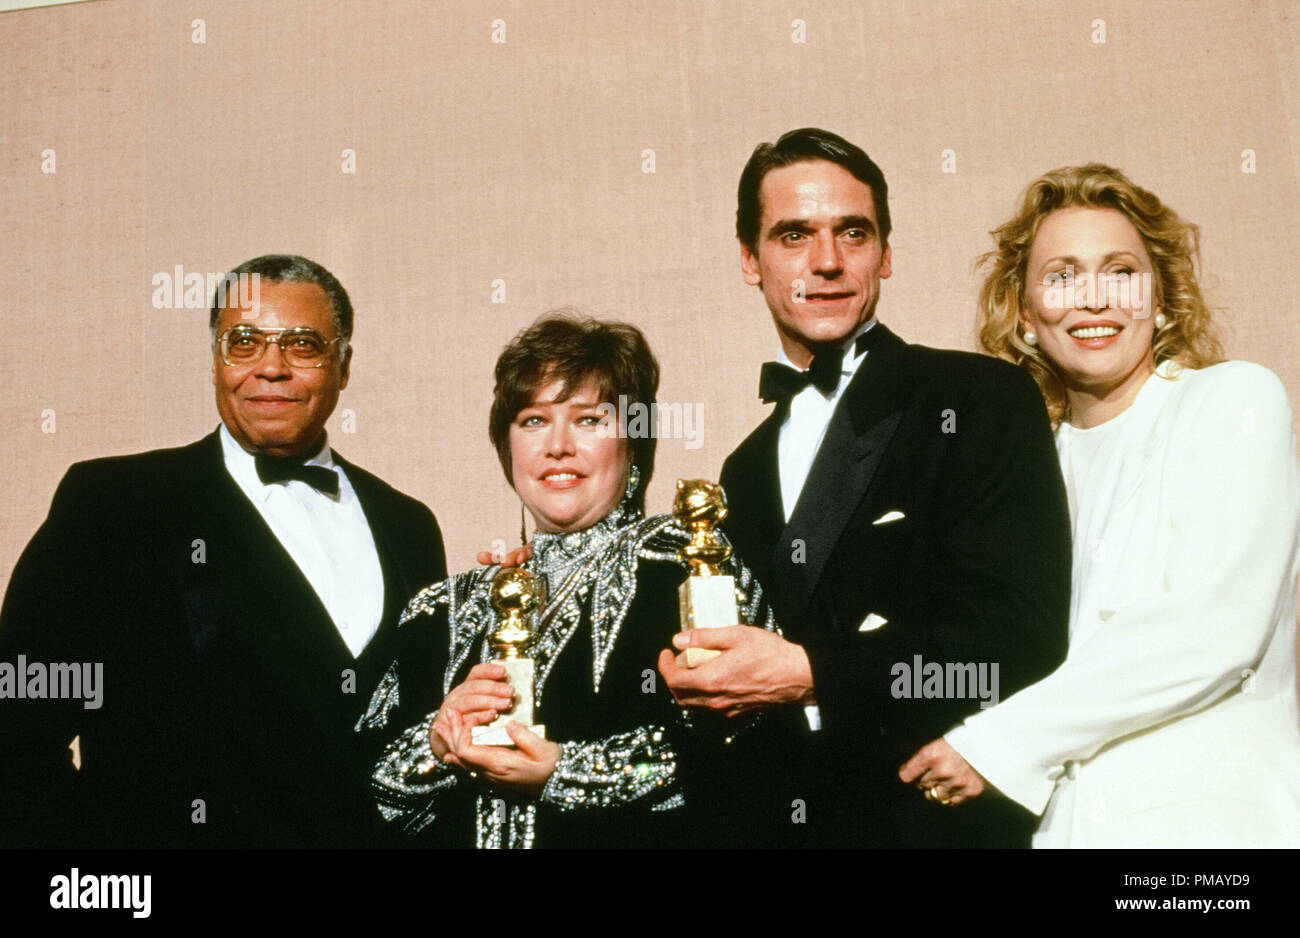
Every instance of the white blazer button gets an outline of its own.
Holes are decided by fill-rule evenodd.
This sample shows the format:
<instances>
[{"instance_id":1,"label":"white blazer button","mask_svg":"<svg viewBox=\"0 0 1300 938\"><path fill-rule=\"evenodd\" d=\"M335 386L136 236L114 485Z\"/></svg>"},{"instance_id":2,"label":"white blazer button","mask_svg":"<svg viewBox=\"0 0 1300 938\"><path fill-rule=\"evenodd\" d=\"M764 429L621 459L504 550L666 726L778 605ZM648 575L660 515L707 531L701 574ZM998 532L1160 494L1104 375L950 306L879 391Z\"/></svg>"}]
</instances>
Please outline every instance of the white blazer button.
<instances>
[{"instance_id":1,"label":"white blazer button","mask_svg":"<svg viewBox=\"0 0 1300 938\"><path fill-rule=\"evenodd\" d=\"M1076 779L1079 771L1077 762L1069 762L1067 768L1067 774L1070 780Z\"/></svg>"}]
</instances>

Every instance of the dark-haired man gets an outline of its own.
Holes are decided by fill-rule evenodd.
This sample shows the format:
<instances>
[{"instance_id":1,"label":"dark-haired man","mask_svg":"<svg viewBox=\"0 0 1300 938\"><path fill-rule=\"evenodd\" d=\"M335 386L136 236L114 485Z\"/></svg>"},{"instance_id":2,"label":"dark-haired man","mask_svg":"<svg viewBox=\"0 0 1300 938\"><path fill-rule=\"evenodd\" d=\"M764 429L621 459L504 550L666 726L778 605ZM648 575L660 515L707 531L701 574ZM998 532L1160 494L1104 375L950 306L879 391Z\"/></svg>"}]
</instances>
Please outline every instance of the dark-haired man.
<instances>
[{"instance_id":1,"label":"dark-haired man","mask_svg":"<svg viewBox=\"0 0 1300 938\"><path fill-rule=\"evenodd\" d=\"M665 650L659 667L680 702L733 715L764 710L763 731L738 735L734 753L719 753L713 785L729 794L704 797L724 841L872 846L1027 846L1033 818L1006 798L952 807L940 791L929 802L899 780L898 768L920 747L974 711L1048 674L1065 656L1070 553L1067 509L1045 409L1032 380L1008 364L975 355L906 344L874 319L881 283L892 274L887 189L883 174L862 149L827 131L803 128L755 149L740 181L737 225L743 277L763 293L781 344L779 360L764 366L760 394L777 407L727 459L720 477L731 504L726 533L769 593L784 637L746 626L686 633L681 642L723 651L697 669L679 669Z\"/></svg>"},{"instance_id":2,"label":"dark-haired man","mask_svg":"<svg viewBox=\"0 0 1300 938\"><path fill-rule=\"evenodd\" d=\"M333 846L375 843L379 824L367 787L377 745L353 730L390 659L397 615L416 590L446 576L441 533L429 509L332 452L324 428L349 377L353 312L344 287L323 267L302 257L275 255L253 259L232 271L226 283L253 280L256 290L219 289L212 306L213 380L220 427L191 446L75 464L64 476L47 517L17 564L0 615L0 662L92 662L102 665L101 698L93 709L76 699L0 699L0 844ZM73 769L67 747L74 738L80 769Z\"/></svg>"}]
</instances>

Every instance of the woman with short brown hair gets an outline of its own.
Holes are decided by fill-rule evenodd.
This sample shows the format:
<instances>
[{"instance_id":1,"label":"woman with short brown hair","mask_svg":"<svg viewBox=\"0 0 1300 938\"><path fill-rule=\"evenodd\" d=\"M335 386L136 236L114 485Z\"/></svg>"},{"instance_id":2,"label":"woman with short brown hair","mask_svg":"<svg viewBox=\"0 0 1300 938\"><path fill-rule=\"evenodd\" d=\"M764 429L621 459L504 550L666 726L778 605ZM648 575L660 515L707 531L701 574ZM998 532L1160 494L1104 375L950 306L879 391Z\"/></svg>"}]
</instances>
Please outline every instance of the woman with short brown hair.
<instances>
[{"instance_id":1,"label":"woman with short brown hair","mask_svg":"<svg viewBox=\"0 0 1300 938\"><path fill-rule=\"evenodd\" d=\"M643 504L654 460L655 432L629 440L610 414L621 402L653 403L659 368L639 330L627 324L595 321L563 312L546 316L514 338L498 359L489 432L505 473L535 523L531 557L523 567L544 582L546 600L534 623L535 640L525 654L535 662L535 720L545 726L545 740L517 722L507 727L513 746L475 745L472 732L512 705L513 690L494 658L489 637L497 624L488 593L498 567L469 570L425 589L412 600L402 618L404 647L373 697L361 728L405 727L375 769L374 788L382 816L423 841L452 846L659 846L683 843L687 738L682 713L655 672L657 657L679 626L677 588L687 572L677 554L690 537L670 514L644 518ZM775 627L760 590L747 569L733 558L726 569L736 577L742 617L753 624Z\"/></svg>"}]
</instances>

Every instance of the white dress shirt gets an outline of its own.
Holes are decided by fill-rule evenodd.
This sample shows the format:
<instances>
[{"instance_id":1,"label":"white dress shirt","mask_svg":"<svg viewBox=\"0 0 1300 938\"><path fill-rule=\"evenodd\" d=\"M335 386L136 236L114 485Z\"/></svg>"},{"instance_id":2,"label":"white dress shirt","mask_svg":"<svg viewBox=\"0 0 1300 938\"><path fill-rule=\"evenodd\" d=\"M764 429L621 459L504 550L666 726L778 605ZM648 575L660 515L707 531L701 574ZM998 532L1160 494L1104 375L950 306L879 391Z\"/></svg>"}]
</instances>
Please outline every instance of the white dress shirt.
<instances>
[{"instance_id":1,"label":"white dress shirt","mask_svg":"<svg viewBox=\"0 0 1300 938\"><path fill-rule=\"evenodd\" d=\"M874 326L877 320L874 316L857 330L844 345L840 382L832 394L826 396L814 385L810 384L791 398L789 412L779 431L778 454L779 474L785 521L789 521L823 440L834 410L867 353L855 354L853 346L857 338ZM782 348L777 361L790 367L795 367Z\"/></svg>"},{"instance_id":2,"label":"white dress shirt","mask_svg":"<svg viewBox=\"0 0 1300 938\"><path fill-rule=\"evenodd\" d=\"M785 521L790 519L824 438L834 411L847 387L867 354L867 350L855 355L854 342L878 322L874 315L843 344L840 382L831 395L824 394L811 383L791 398L788 415L779 430L778 451L778 467ZM815 732L821 729L820 710L815 704L804 707L810 729ZM782 348L777 361L790 367L795 367Z\"/></svg>"},{"instance_id":3,"label":"white dress shirt","mask_svg":"<svg viewBox=\"0 0 1300 938\"><path fill-rule=\"evenodd\" d=\"M242 449L223 424L220 433L226 470L252 503L310 583L354 657L359 656L379 628L383 612L384 584L377 549L363 509L345 472L334 462L327 442L306 464L328 468L340 478L338 496L328 495L299 480L268 484L262 482L257 473L253 455Z\"/></svg>"}]
</instances>

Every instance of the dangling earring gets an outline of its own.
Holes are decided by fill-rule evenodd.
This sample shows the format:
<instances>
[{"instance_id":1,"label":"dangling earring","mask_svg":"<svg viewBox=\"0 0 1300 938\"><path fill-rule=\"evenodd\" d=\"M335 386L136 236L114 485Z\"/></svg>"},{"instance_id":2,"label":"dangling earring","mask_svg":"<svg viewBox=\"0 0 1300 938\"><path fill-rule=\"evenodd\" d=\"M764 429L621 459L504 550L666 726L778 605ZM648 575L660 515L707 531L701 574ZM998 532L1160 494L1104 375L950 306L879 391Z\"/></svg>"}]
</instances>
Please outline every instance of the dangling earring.
<instances>
[{"instance_id":1,"label":"dangling earring","mask_svg":"<svg viewBox=\"0 0 1300 938\"><path fill-rule=\"evenodd\" d=\"M527 544L526 526L525 519L525 508L521 498L520 504L521 512L521 521L520 534L521 546L526 546Z\"/></svg>"},{"instance_id":2,"label":"dangling earring","mask_svg":"<svg viewBox=\"0 0 1300 938\"><path fill-rule=\"evenodd\" d=\"M1023 338L1026 344L1030 346L1036 346L1038 342L1038 338L1035 332L1031 331L1027 331L1023 333Z\"/></svg>"},{"instance_id":3,"label":"dangling earring","mask_svg":"<svg viewBox=\"0 0 1300 938\"><path fill-rule=\"evenodd\" d=\"M636 491L641 478L639 468L633 463L629 469L625 497L627 499L631 499Z\"/></svg>"},{"instance_id":4,"label":"dangling earring","mask_svg":"<svg viewBox=\"0 0 1300 938\"><path fill-rule=\"evenodd\" d=\"M1158 312L1153 319L1154 326L1157 331L1163 330L1168 324L1168 319L1163 312Z\"/></svg>"}]
</instances>

